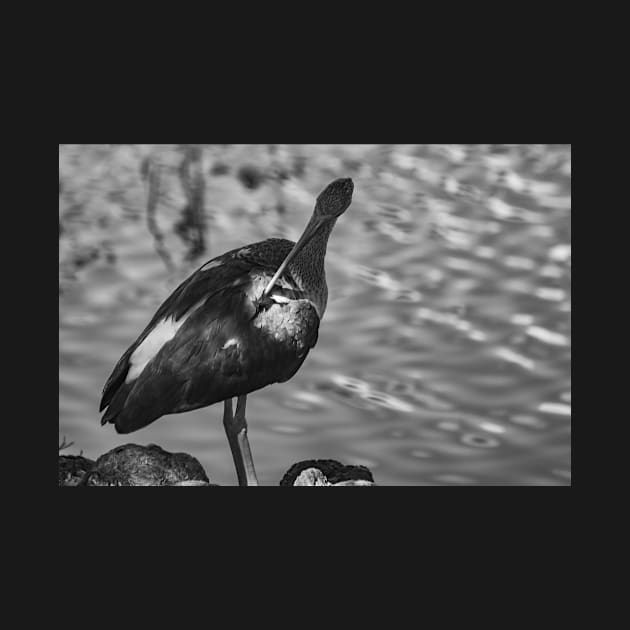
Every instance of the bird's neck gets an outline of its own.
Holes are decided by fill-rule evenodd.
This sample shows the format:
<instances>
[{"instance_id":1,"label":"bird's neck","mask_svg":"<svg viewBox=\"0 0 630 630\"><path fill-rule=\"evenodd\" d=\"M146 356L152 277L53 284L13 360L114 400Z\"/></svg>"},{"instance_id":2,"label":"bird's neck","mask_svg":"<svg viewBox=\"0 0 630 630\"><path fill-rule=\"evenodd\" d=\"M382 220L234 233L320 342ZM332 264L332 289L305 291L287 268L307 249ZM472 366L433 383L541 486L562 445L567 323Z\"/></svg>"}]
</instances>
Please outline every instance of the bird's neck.
<instances>
[{"instance_id":1,"label":"bird's neck","mask_svg":"<svg viewBox=\"0 0 630 630\"><path fill-rule=\"evenodd\" d=\"M324 270L324 261L329 237L334 226L334 221L328 221L318 229L316 233L297 255L295 259L296 266L305 271L313 271L313 275L317 278ZM307 228L317 221L312 217Z\"/></svg>"},{"instance_id":2,"label":"bird's neck","mask_svg":"<svg viewBox=\"0 0 630 630\"><path fill-rule=\"evenodd\" d=\"M321 227L312 238L296 256L289 266L292 274L301 285L302 290L310 294L319 301L322 314L325 309L327 298L327 291L324 264L328 240L336 221L329 221ZM314 216L308 224L315 222Z\"/></svg>"}]
</instances>

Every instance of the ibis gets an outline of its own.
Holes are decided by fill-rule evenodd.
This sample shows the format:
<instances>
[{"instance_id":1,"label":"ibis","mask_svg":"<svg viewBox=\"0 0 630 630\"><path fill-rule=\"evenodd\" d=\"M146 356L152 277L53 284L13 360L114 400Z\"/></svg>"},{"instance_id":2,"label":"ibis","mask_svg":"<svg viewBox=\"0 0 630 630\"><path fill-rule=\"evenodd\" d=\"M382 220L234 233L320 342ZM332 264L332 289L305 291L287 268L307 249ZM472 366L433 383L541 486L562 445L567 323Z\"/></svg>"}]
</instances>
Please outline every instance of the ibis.
<instances>
[{"instance_id":1,"label":"ibis","mask_svg":"<svg viewBox=\"0 0 630 630\"><path fill-rule=\"evenodd\" d=\"M239 485L259 485L247 435L246 402L249 394L271 384L285 382L296 373L317 341L320 323L326 309L328 293L324 264L328 240L337 220L351 204L354 185L350 178L341 178L332 182L318 195L312 216L297 243L282 238L271 238L231 250L208 261L177 287L158 309L145 329L120 358L104 387L99 411L106 410L100 424L112 423L118 433L126 434L141 429L165 415L180 413L224 402L223 423L234 461Z\"/></svg>"}]
</instances>

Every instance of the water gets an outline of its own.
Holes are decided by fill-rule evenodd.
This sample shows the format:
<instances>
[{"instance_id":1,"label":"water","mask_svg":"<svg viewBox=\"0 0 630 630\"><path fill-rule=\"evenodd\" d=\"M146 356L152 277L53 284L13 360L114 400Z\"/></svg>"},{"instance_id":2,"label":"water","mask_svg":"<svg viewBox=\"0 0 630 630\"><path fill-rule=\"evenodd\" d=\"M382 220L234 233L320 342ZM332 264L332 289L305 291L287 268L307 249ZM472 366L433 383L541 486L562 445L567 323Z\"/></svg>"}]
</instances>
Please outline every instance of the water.
<instances>
[{"instance_id":1,"label":"water","mask_svg":"<svg viewBox=\"0 0 630 630\"><path fill-rule=\"evenodd\" d=\"M60 145L60 304L59 434L75 444L62 452L95 457L123 443L157 444L170 451L185 451L198 458L214 483L235 484L235 472L222 424L222 405L166 417L131 435L118 436L111 425L100 427L98 408L103 385L121 354L132 343L170 291L204 261L234 247L273 236L296 239L310 216L315 196L332 179L349 175L355 182L354 202L336 225L326 254L329 301L317 344L298 373L289 382L268 387L248 397L249 435L260 483L276 485L290 465L302 459L327 458L369 466L380 485L463 485L502 484L571 485L571 153L569 145Z\"/></svg>"}]
</instances>

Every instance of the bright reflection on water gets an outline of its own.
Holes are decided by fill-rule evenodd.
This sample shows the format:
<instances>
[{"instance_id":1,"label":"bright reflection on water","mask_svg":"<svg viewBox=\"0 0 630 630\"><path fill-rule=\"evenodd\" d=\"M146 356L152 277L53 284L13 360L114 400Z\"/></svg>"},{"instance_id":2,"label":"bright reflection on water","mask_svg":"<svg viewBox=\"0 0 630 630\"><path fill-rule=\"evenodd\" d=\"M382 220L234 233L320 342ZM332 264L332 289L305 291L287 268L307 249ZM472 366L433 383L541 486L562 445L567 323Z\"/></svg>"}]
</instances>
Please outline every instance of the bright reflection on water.
<instances>
[{"instance_id":1,"label":"bright reflection on water","mask_svg":"<svg viewBox=\"0 0 630 630\"><path fill-rule=\"evenodd\" d=\"M327 458L369 466L380 485L570 484L571 352L571 153L568 145L361 145L357 146L61 145L60 150L60 329L59 434L75 445L65 452L94 458L121 443L155 443L170 451L185 451L197 457L214 483L235 484L235 473L221 421L222 405L166 417L131 435L118 436L111 425L100 427L98 408L102 388L119 357L134 340L172 289L204 261L231 248L273 236L296 239L310 216L315 196L332 179L349 175L355 182L354 201L331 235L327 257L329 302L317 345L293 380L255 392L248 400L249 434L260 483L276 485L289 466L300 459Z\"/></svg>"}]
</instances>

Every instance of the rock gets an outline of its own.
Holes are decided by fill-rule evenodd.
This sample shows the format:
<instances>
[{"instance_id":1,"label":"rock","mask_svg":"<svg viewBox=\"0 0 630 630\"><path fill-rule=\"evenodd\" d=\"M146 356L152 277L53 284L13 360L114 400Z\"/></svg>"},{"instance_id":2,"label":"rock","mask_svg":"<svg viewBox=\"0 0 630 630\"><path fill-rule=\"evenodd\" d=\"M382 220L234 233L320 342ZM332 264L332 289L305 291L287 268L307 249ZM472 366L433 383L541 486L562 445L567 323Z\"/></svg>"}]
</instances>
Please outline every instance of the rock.
<instances>
[{"instance_id":1,"label":"rock","mask_svg":"<svg viewBox=\"0 0 630 630\"><path fill-rule=\"evenodd\" d=\"M335 460L304 460L293 465L284 476L279 485L284 486L368 486L375 485L371 472L364 466L344 465Z\"/></svg>"},{"instance_id":2,"label":"rock","mask_svg":"<svg viewBox=\"0 0 630 630\"><path fill-rule=\"evenodd\" d=\"M113 449L93 461L81 456L59 456L59 486L213 486L218 484L211 484L203 468L197 459L185 453L171 453L154 444L143 446L135 444L127 444ZM278 485L285 486L375 486L371 472L364 466L344 465L337 461L322 459L320 460L305 460L292 465Z\"/></svg>"},{"instance_id":3,"label":"rock","mask_svg":"<svg viewBox=\"0 0 630 630\"><path fill-rule=\"evenodd\" d=\"M179 485L210 485L209 480L203 468L197 459L185 453L170 453L154 444L144 446L133 444L127 444L113 449L98 458L89 474L83 480L81 485L96 486L156 486Z\"/></svg>"},{"instance_id":4,"label":"rock","mask_svg":"<svg viewBox=\"0 0 630 630\"><path fill-rule=\"evenodd\" d=\"M58 466L59 486L76 486L81 480L87 471L93 468L95 462L82 456L64 455L59 455Z\"/></svg>"},{"instance_id":5,"label":"rock","mask_svg":"<svg viewBox=\"0 0 630 630\"><path fill-rule=\"evenodd\" d=\"M292 485L295 486L325 486L330 485L327 480L326 476L318 468L309 468L302 471L294 481Z\"/></svg>"}]
</instances>

